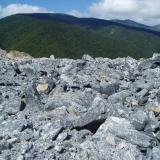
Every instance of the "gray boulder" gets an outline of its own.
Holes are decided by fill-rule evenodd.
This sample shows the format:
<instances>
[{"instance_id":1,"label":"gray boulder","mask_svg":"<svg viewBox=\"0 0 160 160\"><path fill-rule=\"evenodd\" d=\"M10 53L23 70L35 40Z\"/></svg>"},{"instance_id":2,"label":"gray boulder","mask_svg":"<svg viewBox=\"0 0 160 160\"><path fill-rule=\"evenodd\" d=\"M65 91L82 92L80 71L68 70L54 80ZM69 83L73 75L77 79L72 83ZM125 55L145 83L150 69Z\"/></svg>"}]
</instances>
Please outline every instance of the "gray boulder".
<instances>
[{"instance_id":1,"label":"gray boulder","mask_svg":"<svg viewBox=\"0 0 160 160\"><path fill-rule=\"evenodd\" d=\"M160 86L160 60L159 55L154 55L152 58L136 60L130 57L113 59L105 58L93 58L86 54L80 59L75 60L71 59L35 58L7 58L6 55L8 55L6 51L0 50L0 159L5 160L73 160L159 160L160 132L160 96L159 92Z\"/></svg>"}]
</instances>

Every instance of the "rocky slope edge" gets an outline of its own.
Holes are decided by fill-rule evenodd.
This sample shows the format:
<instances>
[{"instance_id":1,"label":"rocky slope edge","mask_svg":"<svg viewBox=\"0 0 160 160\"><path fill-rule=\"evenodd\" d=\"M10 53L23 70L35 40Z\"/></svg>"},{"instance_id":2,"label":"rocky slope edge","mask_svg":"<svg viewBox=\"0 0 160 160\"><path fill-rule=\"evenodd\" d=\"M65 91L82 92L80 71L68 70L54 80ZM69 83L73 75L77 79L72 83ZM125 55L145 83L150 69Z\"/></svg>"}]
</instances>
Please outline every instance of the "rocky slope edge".
<instances>
[{"instance_id":1,"label":"rocky slope edge","mask_svg":"<svg viewBox=\"0 0 160 160\"><path fill-rule=\"evenodd\" d=\"M0 160L95 160L160 160L160 62L160 55L156 54L151 58L147 59L136 60L129 57L125 58L118 58L113 60L106 58L98 58L94 59L88 55L84 55L81 59L76 60L68 59L41 58L37 59L11 59L6 56L7 52L0 50L0 59Z\"/></svg>"}]
</instances>

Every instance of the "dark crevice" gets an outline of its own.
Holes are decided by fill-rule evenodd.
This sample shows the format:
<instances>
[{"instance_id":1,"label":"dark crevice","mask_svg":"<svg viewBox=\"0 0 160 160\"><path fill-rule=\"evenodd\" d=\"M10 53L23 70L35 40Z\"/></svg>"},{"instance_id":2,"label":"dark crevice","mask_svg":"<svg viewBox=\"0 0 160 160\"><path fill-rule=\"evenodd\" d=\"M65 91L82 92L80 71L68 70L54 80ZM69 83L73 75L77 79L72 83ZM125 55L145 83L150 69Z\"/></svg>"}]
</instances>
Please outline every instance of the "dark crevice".
<instances>
[{"instance_id":1,"label":"dark crevice","mask_svg":"<svg viewBox=\"0 0 160 160\"><path fill-rule=\"evenodd\" d=\"M84 88L92 88L91 84L86 84L88 85L84 85Z\"/></svg>"},{"instance_id":2,"label":"dark crevice","mask_svg":"<svg viewBox=\"0 0 160 160\"><path fill-rule=\"evenodd\" d=\"M78 130L76 131L84 130L85 129L91 131L94 135L96 133L99 128L105 121L105 119L100 119L102 120L96 120L84 126L80 127L75 127L74 129Z\"/></svg>"},{"instance_id":3,"label":"dark crevice","mask_svg":"<svg viewBox=\"0 0 160 160\"><path fill-rule=\"evenodd\" d=\"M16 83L0 83L0 86L20 86L20 84Z\"/></svg>"},{"instance_id":4,"label":"dark crevice","mask_svg":"<svg viewBox=\"0 0 160 160\"><path fill-rule=\"evenodd\" d=\"M137 87L136 92L138 92L142 91L142 88L138 88Z\"/></svg>"},{"instance_id":5,"label":"dark crevice","mask_svg":"<svg viewBox=\"0 0 160 160\"><path fill-rule=\"evenodd\" d=\"M74 90L80 90L80 87L76 86L71 86L71 89Z\"/></svg>"},{"instance_id":6,"label":"dark crevice","mask_svg":"<svg viewBox=\"0 0 160 160\"><path fill-rule=\"evenodd\" d=\"M52 77L56 78L57 80L59 78L60 74L56 71L52 71L51 73Z\"/></svg>"},{"instance_id":7,"label":"dark crevice","mask_svg":"<svg viewBox=\"0 0 160 160\"><path fill-rule=\"evenodd\" d=\"M147 153L147 149L145 148L139 147L140 152L141 152L145 157Z\"/></svg>"},{"instance_id":8,"label":"dark crevice","mask_svg":"<svg viewBox=\"0 0 160 160\"><path fill-rule=\"evenodd\" d=\"M154 69L160 66L160 62L156 62L152 64L151 69Z\"/></svg>"},{"instance_id":9,"label":"dark crevice","mask_svg":"<svg viewBox=\"0 0 160 160\"><path fill-rule=\"evenodd\" d=\"M23 111L25 109L26 105L27 104L23 101L21 101L20 110L21 111Z\"/></svg>"},{"instance_id":10,"label":"dark crevice","mask_svg":"<svg viewBox=\"0 0 160 160\"><path fill-rule=\"evenodd\" d=\"M87 62L79 62L81 63L77 63L77 67L81 69L83 69L85 67L86 63Z\"/></svg>"},{"instance_id":11,"label":"dark crevice","mask_svg":"<svg viewBox=\"0 0 160 160\"><path fill-rule=\"evenodd\" d=\"M33 124L31 123L27 123L27 125L23 125L21 129L20 128L20 132L22 132L27 129L33 130Z\"/></svg>"},{"instance_id":12,"label":"dark crevice","mask_svg":"<svg viewBox=\"0 0 160 160\"><path fill-rule=\"evenodd\" d=\"M5 98L8 99L9 99L9 95L5 95Z\"/></svg>"},{"instance_id":13,"label":"dark crevice","mask_svg":"<svg viewBox=\"0 0 160 160\"><path fill-rule=\"evenodd\" d=\"M61 128L59 132L53 137L52 136L52 141L56 140L59 135L59 134L63 132L64 128Z\"/></svg>"},{"instance_id":14,"label":"dark crevice","mask_svg":"<svg viewBox=\"0 0 160 160\"><path fill-rule=\"evenodd\" d=\"M63 88L64 92L67 92L68 88L67 85L64 85Z\"/></svg>"},{"instance_id":15,"label":"dark crevice","mask_svg":"<svg viewBox=\"0 0 160 160\"><path fill-rule=\"evenodd\" d=\"M0 86L5 86L5 83L0 83Z\"/></svg>"},{"instance_id":16,"label":"dark crevice","mask_svg":"<svg viewBox=\"0 0 160 160\"><path fill-rule=\"evenodd\" d=\"M159 127L155 128L154 134L155 133L156 133L160 131L160 128Z\"/></svg>"},{"instance_id":17,"label":"dark crevice","mask_svg":"<svg viewBox=\"0 0 160 160\"><path fill-rule=\"evenodd\" d=\"M18 75L21 74L21 70L20 72L19 68L16 68L15 71Z\"/></svg>"},{"instance_id":18,"label":"dark crevice","mask_svg":"<svg viewBox=\"0 0 160 160\"><path fill-rule=\"evenodd\" d=\"M40 76L47 76L47 72L45 71L40 71Z\"/></svg>"}]
</instances>

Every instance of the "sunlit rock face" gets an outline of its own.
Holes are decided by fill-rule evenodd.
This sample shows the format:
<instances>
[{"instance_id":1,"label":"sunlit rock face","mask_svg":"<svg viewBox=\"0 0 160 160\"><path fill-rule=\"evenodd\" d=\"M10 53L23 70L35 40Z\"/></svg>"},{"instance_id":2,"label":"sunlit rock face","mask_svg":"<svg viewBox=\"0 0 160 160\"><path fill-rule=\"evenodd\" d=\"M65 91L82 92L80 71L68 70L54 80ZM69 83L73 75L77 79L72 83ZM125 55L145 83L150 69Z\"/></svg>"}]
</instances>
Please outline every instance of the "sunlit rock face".
<instances>
[{"instance_id":1,"label":"sunlit rock face","mask_svg":"<svg viewBox=\"0 0 160 160\"><path fill-rule=\"evenodd\" d=\"M45 160L134 160L160 160L160 123L159 125L160 116L160 54L154 54L153 58L136 60L130 57L113 59L103 58L93 58L88 55L84 55L81 59L76 60L68 59L42 58L35 59L28 56L27 57L19 56L19 52L16 52L20 58L11 58L6 51L0 50L0 160Z\"/></svg>"}]
</instances>

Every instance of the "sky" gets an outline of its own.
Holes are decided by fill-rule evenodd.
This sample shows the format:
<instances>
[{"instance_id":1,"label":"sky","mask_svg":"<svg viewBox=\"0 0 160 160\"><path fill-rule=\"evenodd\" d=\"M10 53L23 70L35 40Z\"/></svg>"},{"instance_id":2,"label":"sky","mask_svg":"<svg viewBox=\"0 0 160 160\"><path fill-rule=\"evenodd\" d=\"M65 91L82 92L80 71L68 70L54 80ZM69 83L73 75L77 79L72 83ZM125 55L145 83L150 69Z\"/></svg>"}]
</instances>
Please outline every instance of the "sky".
<instances>
[{"instance_id":1,"label":"sky","mask_svg":"<svg viewBox=\"0 0 160 160\"><path fill-rule=\"evenodd\" d=\"M160 24L160 0L0 0L0 18L2 18L13 14L20 13L49 13L64 13L73 15L79 17L94 17L104 19L123 19L121 20L130 19L144 24L151 25L155 25Z\"/></svg>"}]
</instances>

